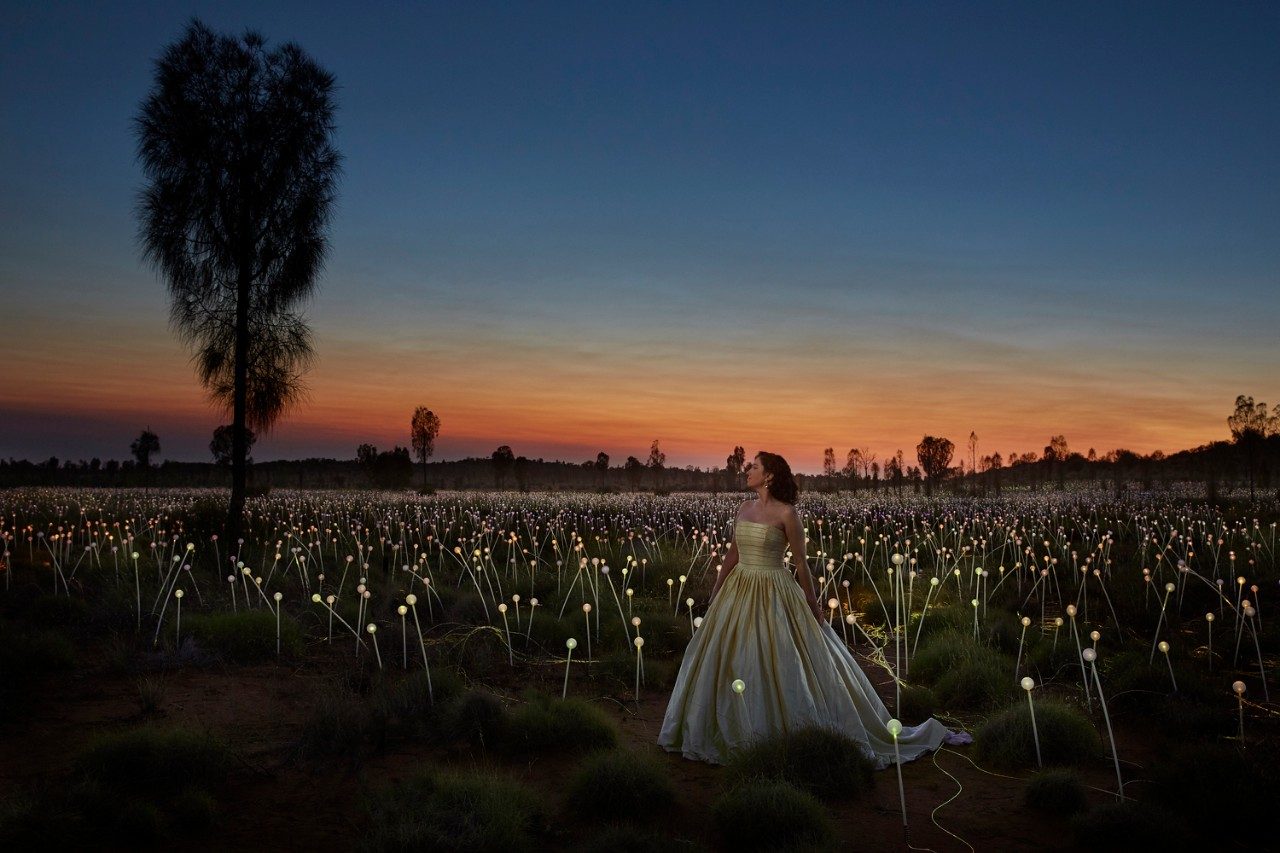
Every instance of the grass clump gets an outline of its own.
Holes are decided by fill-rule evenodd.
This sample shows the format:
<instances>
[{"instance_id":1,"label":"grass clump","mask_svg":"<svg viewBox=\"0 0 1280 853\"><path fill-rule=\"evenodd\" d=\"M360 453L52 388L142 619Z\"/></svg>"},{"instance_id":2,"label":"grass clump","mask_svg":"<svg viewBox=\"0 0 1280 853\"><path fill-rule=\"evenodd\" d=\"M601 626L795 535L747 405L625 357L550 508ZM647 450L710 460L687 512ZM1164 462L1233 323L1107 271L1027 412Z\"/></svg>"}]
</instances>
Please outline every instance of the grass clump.
<instances>
[{"instance_id":1,"label":"grass clump","mask_svg":"<svg viewBox=\"0 0 1280 853\"><path fill-rule=\"evenodd\" d=\"M207 734L185 730L147 727L101 737L92 742L76 760L69 805L82 816L84 827L109 828L114 839L134 844L143 844L203 832L212 825L217 808L214 793L223 785L232 761L230 751L222 741Z\"/></svg>"},{"instance_id":2,"label":"grass clump","mask_svg":"<svg viewBox=\"0 0 1280 853\"><path fill-rule=\"evenodd\" d=\"M1185 836L1175 816L1159 808L1130 799L1103 804L1077 815L1071 823L1077 846L1093 850L1132 850L1137 840L1153 849L1183 849Z\"/></svg>"},{"instance_id":3,"label":"grass clump","mask_svg":"<svg viewBox=\"0 0 1280 853\"><path fill-rule=\"evenodd\" d=\"M1079 776L1075 771L1064 769L1050 769L1042 771L1031 779L1024 793L1024 802L1029 807L1045 813L1061 816L1071 816L1084 810L1087 806L1087 796L1085 787Z\"/></svg>"},{"instance_id":4,"label":"grass clump","mask_svg":"<svg viewBox=\"0 0 1280 853\"><path fill-rule=\"evenodd\" d=\"M577 698L560 699L547 694L530 691L523 694L524 703L515 708L511 715L509 745L516 750L532 752L584 752L615 747L618 741L617 727L603 711L583 699Z\"/></svg>"},{"instance_id":5,"label":"grass clump","mask_svg":"<svg viewBox=\"0 0 1280 853\"><path fill-rule=\"evenodd\" d=\"M276 615L268 610L243 610L239 612L184 615L183 632L192 636L200 647L216 653L226 660L238 663L253 663L276 658ZM281 656L293 658L301 655L303 648L301 632L296 621L282 613L280 623Z\"/></svg>"},{"instance_id":6,"label":"grass clump","mask_svg":"<svg viewBox=\"0 0 1280 853\"><path fill-rule=\"evenodd\" d=\"M385 715L401 733L415 734L424 732L438 722L448 707L463 691L463 682L451 668L437 667L429 674L423 670L414 670L396 681L381 684L376 694L376 700Z\"/></svg>"},{"instance_id":7,"label":"grass clump","mask_svg":"<svg viewBox=\"0 0 1280 853\"><path fill-rule=\"evenodd\" d=\"M997 707L1010 699L1013 693L1013 660L985 648L981 651L961 659L955 667L939 678L933 688L938 703L945 708L981 710Z\"/></svg>"},{"instance_id":8,"label":"grass clump","mask_svg":"<svg viewBox=\"0 0 1280 853\"><path fill-rule=\"evenodd\" d=\"M739 784L754 779L772 779L785 781L808 794L830 800L850 799L871 788L873 783L874 763L865 756L859 743L846 735L820 726L812 725L762 738L731 756L727 770L729 784Z\"/></svg>"},{"instance_id":9,"label":"grass clump","mask_svg":"<svg viewBox=\"0 0 1280 853\"><path fill-rule=\"evenodd\" d=\"M1056 701L1041 701L1036 704L1035 721L1039 736L1040 752L1044 765L1079 765L1094 759L1101 751L1101 741L1091 722L1076 709ZM975 735L976 759L999 769L1009 770L1036 765L1036 751L1029 708L1024 704L1017 704L992 717L978 729Z\"/></svg>"},{"instance_id":10,"label":"grass clump","mask_svg":"<svg viewBox=\"0 0 1280 853\"><path fill-rule=\"evenodd\" d=\"M359 757L370 742L380 740L380 730L385 722L383 715L376 713L371 705L352 693L340 689L330 688L320 692L312 703L308 715L303 722L296 748L299 758L306 759L342 755L353 759Z\"/></svg>"},{"instance_id":11,"label":"grass clump","mask_svg":"<svg viewBox=\"0 0 1280 853\"><path fill-rule=\"evenodd\" d=\"M638 822L648 822L660 817L676 800L676 790L664 769L650 758L622 749L595 752L587 758L569 783L568 795L571 811L592 820L632 820Z\"/></svg>"},{"instance_id":12,"label":"grass clump","mask_svg":"<svg viewBox=\"0 0 1280 853\"><path fill-rule=\"evenodd\" d=\"M510 714L499 698L491 693L473 690L461 695L448 705L442 718L442 729L445 737L452 742L463 742L474 748L484 749L497 746L507 739L511 724Z\"/></svg>"},{"instance_id":13,"label":"grass clump","mask_svg":"<svg viewBox=\"0 0 1280 853\"><path fill-rule=\"evenodd\" d=\"M546 825L547 813L538 799L530 790L504 777L476 774L437 774L428 772L415 777L368 798L364 807L370 818L370 828L360 848L371 853L397 853L401 851L508 851L538 849L538 840Z\"/></svg>"},{"instance_id":14,"label":"grass clump","mask_svg":"<svg viewBox=\"0 0 1280 853\"><path fill-rule=\"evenodd\" d=\"M632 826L617 825L607 827L590 837L575 849L578 853L669 853L673 850L695 851L701 849L689 842L678 843L674 840L650 831L639 830Z\"/></svg>"},{"instance_id":15,"label":"grass clump","mask_svg":"<svg viewBox=\"0 0 1280 853\"><path fill-rule=\"evenodd\" d=\"M901 688L900 696L901 702L899 717L906 725L918 725L934 715L938 704L937 696L931 689L922 685L910 685L904 684Z\"/></svg>"},{"instance_id":16,"label":"grass clump","mask_svg":"<svg viewBox=\"0 0 1280 853\"><path fill-rule=\"evenodd\" d=\"M734 786L712 805L713 824L726 849L741 851L796 851L833 850L835 846L835 829L827 810L817 799L785 781L773 779L761 779Z\"/></svg>"},{"instance_id":17,"label":"grass clump","mask_svg":"<svg viewBox=\"0 0 1280 853\"><path fill-rule=\"evenodd\" d=\"M1224 828L1224 815L1269 815L1280 794L1280 746L1262 741L1242 751L1232 744L1204 740L1172 747L1153 765L1151 775L1156 784L1152 792L1154 799L1178 815L1196 830L1220 835ZM1229 825L1233 835L1254 841L1262 841L1274 832L1267 820L1230 820Z\"/></svg>"},{"instance_id":18,"label":"grass clump","mask_svg":"<svg viewBox=\"0 0 1280 853\"><path fill-rule=\"evenodd\" d=\"M222 782L231 763L230 751L224 743L211 735L184 729L168 729L143 727L121 733L101 736L93 741L77 759L76 768L82 778L110 790L163 794L189 787L211 790Z\"/></svg>"}]
</instances>

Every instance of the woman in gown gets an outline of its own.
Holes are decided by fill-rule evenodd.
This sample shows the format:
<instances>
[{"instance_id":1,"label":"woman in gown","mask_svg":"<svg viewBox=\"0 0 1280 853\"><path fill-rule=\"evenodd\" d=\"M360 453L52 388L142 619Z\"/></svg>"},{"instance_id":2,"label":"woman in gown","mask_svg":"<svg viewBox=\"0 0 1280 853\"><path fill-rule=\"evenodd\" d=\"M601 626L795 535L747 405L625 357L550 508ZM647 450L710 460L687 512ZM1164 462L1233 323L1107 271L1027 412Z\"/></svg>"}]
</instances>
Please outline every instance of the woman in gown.
<instances>
[{"instance_id":1,"label":"woman in gown","mask_svg":"<svg viewBox=\"0 0 1280 853\"><path fill-rule=\"evenodd\" d=\"M794 505L798 487L784 458L762 451L745 467L748 487L756 492L759 500L743 502L736 518L734 540L715 583L706 615L687 646L658 740L659 746L693 759L724 765L732 752L763 736L815 724L843 733L861 744L864 752L880 770L895 761L894 741L886 725L892 717L845 643L825 619L808 569L802 524ZM970 743L969 735L952 732L932 718L917 727L904 727L898 737L898 754L906 762L935 749L944 742ZM784 566L783 553L790 544L796 577ZM732 688L739 678L746 686L740 696Z\"/></svg>"}]
</instances>

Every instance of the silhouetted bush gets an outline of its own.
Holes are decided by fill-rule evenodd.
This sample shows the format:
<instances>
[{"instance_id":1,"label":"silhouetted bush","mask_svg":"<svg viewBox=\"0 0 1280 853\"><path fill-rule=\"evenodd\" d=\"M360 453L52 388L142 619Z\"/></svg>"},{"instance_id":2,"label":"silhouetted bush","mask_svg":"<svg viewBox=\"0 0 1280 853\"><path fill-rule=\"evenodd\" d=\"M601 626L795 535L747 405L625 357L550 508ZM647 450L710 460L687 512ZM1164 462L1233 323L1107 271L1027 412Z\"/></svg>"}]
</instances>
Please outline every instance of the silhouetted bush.
<instances>
[{"instance_id":1,"label":"silhouetted bush","mask_svg":"<svg viewBox=\"0 0 1280 853\"><path fill-rule=\"evenodd\" d=\"M676 792L666 770L652 759L624 749L613 749L595 753L586 759L568 784L568 802L573 815L593 821L626 820L642 823L657 820L675 802Z\"/></svg>"},{"instance_id":2,"label":"silhouetted bush","mask_svg":"<svg viewBox=\"0 0 1280 853\"><path fill-rule=\"evenodd\" d=\"M1076 772L1063 769L1048 769L1038 773L1030 780L1024 793L1024 802L1030 807L1051 814L1062 816L1070 816L1087 808L1087 796L1085 786Z\"/></svg>"},{"instance_id":3,"label":"silhouetted bush","mask_svg":"<svg viewBox=\"0 0 1280 853\"><path fill-rule=\"evenodd\" d=\"M182 632L194 637L199 646L217 654L226 660L238 663L250 663L274 659L276 655L276 615L268 610L243 610L231 613L192 614L183 619ZM282 612L280 622L281 656L292 658L300 656L303 649L301 632L295 620Z\"/></svg>"},{"instance_id":4,"label":"silhouetted bush","mask_svg":"<svg viewBox=\"0 0 1280 853\"><path fill-rule=\"evenodd\" d=\"M859 743L846 735L818 726L806 726L792 731L775 734L759 740L731 756L727 769L727 779L731 785L762 778L783 780L812 795L831 800L841 800L856 797L873 786L874 762L865 756Z\"/></svg>"},{"instance_id":5,"label":"silhouetted bush","mask_svg":"<svg viewBox=\"0 0 1280 853\"><path fill-rule=\"evenodd\" d=\"M740 851L792 851L833 850L835 846L835 829L827 809L814 797L784 781L767 779L748 782L732 788L713 803L712 810L713 823L725 849Z\"/></svg>"},{"instance_id":6,"label":"silhouetted bush","mask_svg":"<svg viewBox=\"0 0 1280 853\"><path fill-rule=\"evenodd\" d=\"M584 752L615 747L618 741L617 727L605 713L585 700L572 697L564 699L530 691L523 695L524 702L511 711L508 742L512 750L530 752Z\"/></svg>"},{"instance_id":7,"label":"silhouetted bush","mask_svg":"<svg viewBox=\"0 0 1280 853\"><path fill-rule=\"evenodd\" d=\"M534 792L504 777L475 774L437 774L428 772L369 796L364 804L371 823L359 849L379 853L394 853L425 850L464 853L477 851L515 851L539 849L539 836L545 831L547 812Z\"/></svg>"},{"instance_id":8,"label":"silhouetted bush","mask_svg":"<svg viewBox=\"0 0 1280 853\"><path fill-rule=\"evenodd\" d=\"M1101 753L1101 741L1091 722L1076 709L1058 702L1042 700L1035 704L1035 718L1042 760L1045 765L1081 765L1093 760ZM1021 702L988 719L975 734L976 759L999 769L1007 770L1036 765L1036 750L1032 727L1030 710L1025 702Z\"/></svg>"}]
</instances>

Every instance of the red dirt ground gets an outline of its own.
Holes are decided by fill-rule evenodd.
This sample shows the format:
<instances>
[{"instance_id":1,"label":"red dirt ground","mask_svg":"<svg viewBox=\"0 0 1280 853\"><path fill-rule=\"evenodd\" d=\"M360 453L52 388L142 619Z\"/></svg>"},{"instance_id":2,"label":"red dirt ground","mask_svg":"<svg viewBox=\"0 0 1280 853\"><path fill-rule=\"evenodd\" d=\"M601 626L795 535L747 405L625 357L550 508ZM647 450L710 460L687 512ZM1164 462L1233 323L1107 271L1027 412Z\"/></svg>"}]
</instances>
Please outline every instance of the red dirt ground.
<instances>
[{"instance_id":1,"label":"red dirt ground","mask_svg":"<svg viewBox=\"0 0 1280 853\"><path fill-rule=\"evenodd\" d=\"M182 842L186 850L350 850L357 844L362 830L359 797L430 765L496 769L544 793L546 802L566 813L561 791L580 760L574 757L544 757L525 762L506 762L484 755L395 739L375 755L322 772L300 768L291 760L292 744L317 688L345 665L336 648L319 647L297 666L276 665L189 667L167 672L159 721L211 729L231 743L241 762L220 802L221 818L207 836ZM911 846L939 851L1069 849L1071 837L1064 822L1029 810L1020 803L1025 785L1021 780L981 771L968 760L972 746L946 749L903 766ZM48 678L30 693L20 720L9 720L0 732L0 798L63 778L74 755L94 733L131 727L143 721L139 708L137 676L116 672L103 661L65 676ZM594 700L618 722L626 747L654 756L668 768L680 794L678 806L657 824L665 834L716 849L709 806L722 791L722 769L665 753L655 744L668 693L647 691L638 705L622 696L599 696L607 686L579 676L572 686L576 694ZM904 837L895 771L891 768L876 774L874 791L852 802L830 805L844 850L910 850ZM1138 778L1148 755L1139 721L1118 720L1118 733L1126 780ZM1110 761L1097 761L1082 770L1093 802L1106 802L1116 782ZM589 835L591 829L563 820L548 849L568 849ZM886 699L892 694L883 671L863 665ZM525 671L511 687L526 685L535 674ZM1140 796L1140 780L1129 791Z\"/></svg>"}]
</instances>

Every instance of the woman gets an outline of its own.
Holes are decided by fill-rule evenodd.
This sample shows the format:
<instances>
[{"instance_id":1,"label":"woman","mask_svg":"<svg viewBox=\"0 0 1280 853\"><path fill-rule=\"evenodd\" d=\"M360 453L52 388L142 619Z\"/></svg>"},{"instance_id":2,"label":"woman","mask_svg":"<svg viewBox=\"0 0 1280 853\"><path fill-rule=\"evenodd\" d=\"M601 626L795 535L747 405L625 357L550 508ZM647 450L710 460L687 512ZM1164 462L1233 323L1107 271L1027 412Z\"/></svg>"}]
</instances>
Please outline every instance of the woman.
<instances>
[{"instance_id":1,"label":"woman","mask_svg":"<svg viewBox=\"0 0 1280 853\"><path fill-rule=\"evenodd\" d=\"M803 526L794 505L798 489L787 462L776 454L761 452L746 466L747 486L759 496L740 505L735 522L735 538L716 580L703 622L687 647L657 743L692 759L724 764L732 752L765 735L813 724L839 731L858 742L879 770L895 761L894 740L886 725L892 717L847 647L825 619L807 563ZM951 732L932 718L918 727L904 727L898 738L898 753L905 762L937 748L941 743L970 743L969 735ZM790 545L795 579L783 564L783 552ZM740 680L741 694L733 687Z\"/></svg>"}]
</instances>

